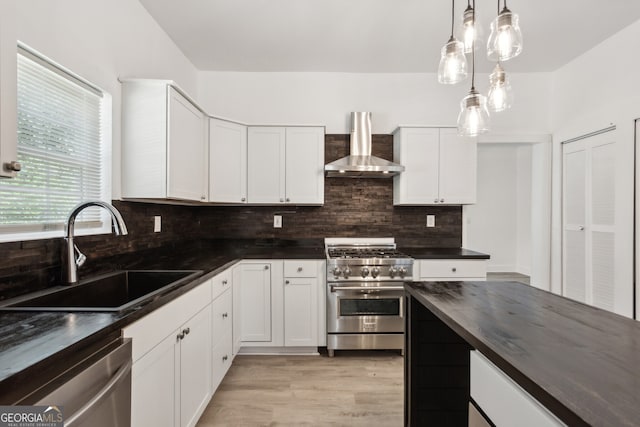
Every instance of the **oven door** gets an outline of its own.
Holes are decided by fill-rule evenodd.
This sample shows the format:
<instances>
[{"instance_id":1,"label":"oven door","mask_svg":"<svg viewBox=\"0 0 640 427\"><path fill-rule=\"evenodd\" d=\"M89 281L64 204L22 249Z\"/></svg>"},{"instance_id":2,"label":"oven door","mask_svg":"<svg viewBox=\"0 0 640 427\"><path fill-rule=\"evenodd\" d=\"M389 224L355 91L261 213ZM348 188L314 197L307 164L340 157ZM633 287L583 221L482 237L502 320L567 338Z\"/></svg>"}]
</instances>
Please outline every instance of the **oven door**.
<instances>
[{"instance_id":1,"label":"oven door","mask_svg":"<svg viewBox=\"0 0 640 427\"><path fill-rule=\"evenodd\" d=\"M344 283L327 283L327 333L402 333L404 329L404 289L402 284L397 282L381 282L374 285L370 283L365 284L356 282Z\"/></svg>"}]
</instances>

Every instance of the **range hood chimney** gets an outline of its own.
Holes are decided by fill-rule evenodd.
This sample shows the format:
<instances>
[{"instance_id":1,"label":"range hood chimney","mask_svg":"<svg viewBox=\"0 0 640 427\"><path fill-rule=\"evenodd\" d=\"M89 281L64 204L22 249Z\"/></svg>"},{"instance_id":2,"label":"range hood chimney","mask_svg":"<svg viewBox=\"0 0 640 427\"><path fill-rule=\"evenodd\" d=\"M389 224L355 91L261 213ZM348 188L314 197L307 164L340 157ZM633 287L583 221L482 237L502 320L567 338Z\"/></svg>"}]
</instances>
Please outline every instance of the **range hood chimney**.
<instances>
[{"instance_id":1,"label":"range hood chimney","mask_svg":"<svg viewBox=\"0 0 640 427\"><path fill-rule=\"evenodd\" d=\"M326 177L359 178L390 178L405 170L404 166L371 155L372 149L371 118L371 112L351 112L352 124L350 139L350 155L325 165Z\"/></svg>"}]
</instances>

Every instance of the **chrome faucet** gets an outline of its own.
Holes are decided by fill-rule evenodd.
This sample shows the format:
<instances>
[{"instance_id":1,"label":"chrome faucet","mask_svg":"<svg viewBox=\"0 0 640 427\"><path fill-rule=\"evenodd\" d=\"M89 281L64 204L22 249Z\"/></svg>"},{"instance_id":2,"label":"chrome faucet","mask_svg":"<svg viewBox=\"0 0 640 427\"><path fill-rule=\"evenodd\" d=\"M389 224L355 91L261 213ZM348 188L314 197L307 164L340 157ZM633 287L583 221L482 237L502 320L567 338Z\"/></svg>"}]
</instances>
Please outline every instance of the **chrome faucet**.
<instances>
[{"instance_id":1,"label":"chrome faucet","mask_svg":"<svg viewBox=\"0 0 640 427\"><path fill-rule=\"evenodd\" d=\"M128 231L124 221L119 211L114 207L106 202L98 201L87 201L79 204L73 208L67 219L65 229L65 236L66 248L62 251L63 283L69 285L77 284L78 278L77 271L78 267L82 266L86 260L86 256L80 252L78 248L74 243L74 238L75 220L78 214L87 207L95 206L103 208L109 212L113 219L113 230L116 235L127 235Z\"/></svg>"}]
</instances>

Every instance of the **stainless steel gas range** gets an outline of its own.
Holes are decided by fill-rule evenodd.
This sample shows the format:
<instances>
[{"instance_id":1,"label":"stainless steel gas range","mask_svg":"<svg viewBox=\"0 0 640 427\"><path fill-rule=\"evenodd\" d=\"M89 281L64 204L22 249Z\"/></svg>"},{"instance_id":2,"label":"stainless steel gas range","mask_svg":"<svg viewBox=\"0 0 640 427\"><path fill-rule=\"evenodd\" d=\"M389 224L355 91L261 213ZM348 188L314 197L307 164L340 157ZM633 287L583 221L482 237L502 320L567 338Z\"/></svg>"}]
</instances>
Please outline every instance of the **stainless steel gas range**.
<instances>
[{"instance_id":1,"label":"stainless steel gas range","mask_svg":"<svg viewBox=\"0 0 640 427\"><path fill-rule=\"evenodd\" d=\"M403 282L412 279L413 259L397 250L393 238L362 239L358 238L326 238L325 243L327 262L327 345L329 357L334 356L334 350L379 349L404 349L404 295Z\"/></svg>"}]
</instances>

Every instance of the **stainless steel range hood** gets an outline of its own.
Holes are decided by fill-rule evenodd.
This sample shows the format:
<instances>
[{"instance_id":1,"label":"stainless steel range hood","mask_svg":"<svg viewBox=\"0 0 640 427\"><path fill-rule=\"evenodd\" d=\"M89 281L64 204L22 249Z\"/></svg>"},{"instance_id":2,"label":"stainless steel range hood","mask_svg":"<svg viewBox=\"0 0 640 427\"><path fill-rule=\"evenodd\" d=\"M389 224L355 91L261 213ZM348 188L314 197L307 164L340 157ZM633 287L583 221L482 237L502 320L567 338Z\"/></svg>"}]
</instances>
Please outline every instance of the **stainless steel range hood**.
<instances>
[{"instance_id":1,"label":"stainless steel range hood","mask_svg":"<svg viewBox=\"0 0 640 427\"><path fill-rule=\"evenodd\" d=\"M371 124L371 112L351 112L352 124L350 143L350 155L325 165L326 177L332 177L355 178L390 178L405 170L404 166L371 155L372 149Z\"/></svg>"}]
</instances>

